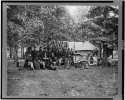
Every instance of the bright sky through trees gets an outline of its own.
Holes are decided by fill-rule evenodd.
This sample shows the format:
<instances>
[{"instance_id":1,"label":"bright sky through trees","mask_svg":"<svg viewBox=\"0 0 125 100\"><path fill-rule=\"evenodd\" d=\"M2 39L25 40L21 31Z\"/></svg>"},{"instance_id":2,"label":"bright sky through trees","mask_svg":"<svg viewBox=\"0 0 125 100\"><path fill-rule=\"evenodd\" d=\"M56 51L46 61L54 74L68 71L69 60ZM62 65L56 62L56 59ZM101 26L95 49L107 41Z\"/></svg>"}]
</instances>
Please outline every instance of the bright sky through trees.
<instances>
[{"instance_id":1,"label":"bright sky through trees","mask_svg":"<svg viewBox=\"0 0 125 100\"><path fill-rule=\"evenodd\" d=\"M73 16L75 16L77 12L76 10L79 8L76 6L66 6L66 8L67 8L69 13Z\"/></svg>"},{"instance_id":2,"label":"bright sky through trees","mask_svg":"<svg viewBox=\"0 0 125 100\"><path fill-rule=\"evenodd\" d=\"M75 21L79 21L78 20L81 16L84 17L84 16L88 11L90 8L90 6L66 6L67 9L70 14L75 20Z\"/></svg>"}]
</instances>

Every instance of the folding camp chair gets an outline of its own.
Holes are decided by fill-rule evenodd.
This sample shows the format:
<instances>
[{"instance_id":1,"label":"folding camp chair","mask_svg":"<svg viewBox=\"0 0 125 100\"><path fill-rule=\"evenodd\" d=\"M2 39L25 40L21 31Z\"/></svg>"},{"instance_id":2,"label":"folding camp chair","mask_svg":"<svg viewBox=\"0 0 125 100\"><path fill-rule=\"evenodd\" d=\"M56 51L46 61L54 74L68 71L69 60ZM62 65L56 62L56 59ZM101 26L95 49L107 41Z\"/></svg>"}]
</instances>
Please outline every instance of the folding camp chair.
<instances>
[{"instance_id":1,"label":"folding camp chair","mask_svg":"<svg viewBox=\"0 0 125 100\"><path fill-rule=\"evenodd\" d=\"M86 68L90 67L88 66L88 62L86 58L87 58L87 57L81 54L77 54L79 53L75 54L74 55L74 62L76 67L80 67L79 66L81 67L83 64L85 68Z\"/></svg>"}]
</instances>

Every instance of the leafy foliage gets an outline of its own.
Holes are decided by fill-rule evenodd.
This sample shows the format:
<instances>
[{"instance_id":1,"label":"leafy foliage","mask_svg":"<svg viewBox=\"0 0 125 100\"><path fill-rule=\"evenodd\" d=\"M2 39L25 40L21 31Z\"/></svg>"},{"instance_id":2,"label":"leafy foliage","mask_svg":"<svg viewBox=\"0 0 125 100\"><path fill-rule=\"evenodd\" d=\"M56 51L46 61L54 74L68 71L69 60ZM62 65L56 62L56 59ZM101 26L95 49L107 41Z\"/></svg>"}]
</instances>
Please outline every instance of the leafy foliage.
<instances>
[{"instance_id":1,"label":"leafy foliage","mask_svg":"<svg viewBox=\"0 0 125 100\"><path fill-rule=\"evenodd\" d=\"M13 34L16 34L18 38L18 43L21 44L29 45L33 44L46 43L49 41L56 39L63 40L71 40L70 35L71 37L72 29L71 23L73 23L73 21L71 17L67 12L65 8L63 6L51 5L36 6L34 5L9 5L7 9L7 13L8 17L7 18L8 21L13 23L19 27L14 29L18 32L15 33L13 30ZM9 45L13 42L11 40L15 37L11 37L12 33L11 31L11 34L8 30L8 38L11 38L7 40ZM12 31L12 28L7 27L9 28L7 29ZM15 43L14 41L13 43ZM8 24L9 26L9 23Z\"/></svg>"},{"instance_id":2,"label":"leafy foliage","mask_svg":"<svg viewBox=\"0 0 125 100\"><path fill-rule=\"evenodd\" d=\"M87 24L85 21L81 26L82 28L86 28L87 26L87 30L88 29L92 32L94 33L94 38L99 37L101 36L102 38L100 41L102 40L103 42L103 37L106 37L107 39L107 35L109 39L107 40L112 40L113 43L115 41L116 46L118 42L118 9L117 7L107 6L98 6L96 7L91 7L91 8L88 14L86 15L89 20L87 20Z\"/></svg>"}]
</instances>

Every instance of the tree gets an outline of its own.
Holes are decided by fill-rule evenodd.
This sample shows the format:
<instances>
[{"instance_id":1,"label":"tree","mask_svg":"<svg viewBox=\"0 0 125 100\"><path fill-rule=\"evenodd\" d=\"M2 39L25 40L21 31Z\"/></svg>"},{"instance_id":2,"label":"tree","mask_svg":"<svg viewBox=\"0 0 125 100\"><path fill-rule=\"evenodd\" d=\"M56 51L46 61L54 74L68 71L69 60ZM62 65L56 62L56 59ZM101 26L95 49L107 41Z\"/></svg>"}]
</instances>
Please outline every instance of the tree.
<instances>
[{"instance_id":1,"label":"tree","mask_svg":"<svg viewBox=\"0 0 125 100\"><path fill-rule=\"evenodd\" d=\"M88 14L87 13L87 18L91 20L94 24L98 26L101 32L98 32L101 34L97 34L96 37L101 37L100 40L101 42L102 40L103 46L103 64L106 65L107 65L107 44L111 44L116 43L113 45L117 46L118 42L118 8L113 6L114 7L110 6L99 6L95 7L91 7L91 8ZM103 41L104 36L105 37L107 38L106 41ZM108 41L109 40L111 41Z\"/></svg>"},{"instance_id":2,"label":"tree","mask_svg":"<svg viewBox=\"0 0 125 100\"><path fill-rule=\"evenodd\" d=\"M17 66L18 62L18 47L20 44L21 43L25 41L23 40L27 41L27 39L35 41L35 39L31 37L25 36L28 32L28 36L29 35L31 31L31 26L29 25L30 27L26 27L27 20L24 24L24 19L26 19L25 13L22 12L25 12L21 9L19 8L22 6L14 5L9 5L11 6L7 6L7 40L8 46L13 47L14 49L14 54L13 52L14 56L14 62L16 65L14 66ZM28 41L27 43L29 43Z\"/></svg>"},{"instance_id":3,"label":"tree","mask_svg":"<svg viewBox=\"0 0 125 100\"><path fill-rule=\"evenodd\" d=\"M17 53L18 53L17 49L18 51L18 41L19 37L17 29L19 27L12 22L8 22L8 23L7 27L8 25L7 30L7 36L8 40L7 38L7 43L9 46L14 48L14 54L13 52L14 56L13 54L14 59L14 63L15 63L17 67L18 58Z\"/></svg>"},{"instance_id":4,"label":"tree","mask_svg":"<svg viewBox=\"0 0 125 100\"><path fill-rule=\"evenodd\" d=\"M38 6L32 5L10 5L8 6L7 7L7 30L8 41L7 41L9 46L15 48L16 59L14 60L18 61L17 50L19 45L23 46L22 47L22 48L27 45L29 46L33 44L41 44L48 43L48 42L57 38L62 38L67 40L68 39L69 41L69 36L70 38L72 32L72 28L69 21L67 17L66 9L63 6L51 5ZM70 28L69 26L70 24Z\"/></svg>"},{"instance_id":5,"label":"tree","mask_svg":"<svg viewBox=\"0 0 125 100\"><path fill-rule=\"evenodd\" d=\"M41 19L43 20L44 26L44 36L46 39L47 41L49 37L49 39L52 40L58 39L62 38L65 38L65 35L63 33L67 34L66 33L64 30L64 29L66 26L65 22L64 22L63 18L67 18L65 16L66 11L64 7L55 5L51 5L49 6L42 7L42 10L47 10L45 14L43 13L41 14L42 18ZM48 36L52 36L50 37Z\"/></svg>"}]
</instances>

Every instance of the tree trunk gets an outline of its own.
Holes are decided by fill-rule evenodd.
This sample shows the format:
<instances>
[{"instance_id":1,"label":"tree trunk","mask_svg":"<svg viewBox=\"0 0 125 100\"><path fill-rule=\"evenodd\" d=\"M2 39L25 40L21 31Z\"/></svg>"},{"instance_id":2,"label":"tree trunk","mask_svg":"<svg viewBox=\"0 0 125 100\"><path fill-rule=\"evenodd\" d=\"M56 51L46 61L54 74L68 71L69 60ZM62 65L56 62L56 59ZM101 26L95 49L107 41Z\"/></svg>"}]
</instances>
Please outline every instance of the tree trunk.
<instances>
[{"instance_id":1,"label":"tree trunk","mask_svg":"<svg viewBox=\"0 0 125 100\"><path fill-rule=\"evenodd\" d=\"M113 58L113 50L115 49L112 49L112 60ZM113 48L113 43L112 46Z\"/></svg>"},{"instance_id":2,"label":"tree trunk","mask_svg":"<svg viewBox=\"0 0 125 100\"><path fill-rule=\"evenodd\" d=\"M24 59L24 46L23 49L22 48L23 52L22 50L23 55L23 57Z\"/></svg>"},{"instance_id":3,"label":"tree trunk","mask_svg":"<svg viewBox=\"0 0 125 100\"><path fill-rule=\"evenodd\" d=\"M19 67L18 62L18 49L16 45L14 48L14 61L15 67Z\"/></svg>"},{"instance_id":4,"label":"tree trunk","mask_svg":"<svg viewBox=\"0 0 125 100\"><path fill-rule=\"evenodd\" d=\"M23 47L21 45L21 58L23 58Z\"/></svg>"},{"instance_id":5,"label":"tree trunk","mask_svg":"<svg viewBox=\"0 0 125 100\"><path fill-rule=\"evenodd\" d=\"M39 45L41 45L41 39L39 37Z\"/></svg>"},{"instance_id":6,"label":"tree trunk","mask_svg":"<svg viewBox=\"0 0 125 100\"><path fill-rule=\"evenodd\" d=\"M10 58L12 58L12 47L10 45Z\"/></svg>"},{"instance_id":7,"label":"tree trunk","mask_svg":"<svg viewBox=\"0 0 125 100\"><path fill-rule=\"evenodd\" d=\"M21 50L21 58L24 58L24 47L22 45Z\"/></svg>"},{"instance_id":8,"label":"tree trunk","mask_svg":"<svg viewBox=\"0 0 125 100\"><path fill-rule=\"evenodd\" d=\"M105 42L103 42L103 62L102 61L104 67L106 67L107 66L107 62L109 61L107 60L107 45L106 44L104 44ZM104 9L104 13L103 14L104 14L104 22L103 22L103 26L105 27L103 29L104 34L107 33L106 23L107 23L107 9ZM107 41L106 41L107 42Z\"/></svg>"},{"instance_id":9,"label":"tree trunk","mask_svg":"<svg viewBox=\"0 0 125 100\"><path fill-rule=\"evenodd\" d=\"M101 54L102 56L102 51L101 44L100 42L100 61L102 57Z\"/></svg>"},{"instance_id":10,"label":"tree trunk","mask_svg":"<svg viewBox=\"0 0 125 100\"><path fill-rule=\"evenodd\" d=\"M23 41L21 44L21 58L23 58Z\"/></svg>"},{"instance_id":11,"label":"tree trunk","mask_svg":"<svg viewBox=\"0 0 125 100\"><path fill-rule=\"evenodd\" d=\"M103 44L103 62L102 62L104 67L108 66L107 65L108 60L107 57L107 45Z\"/></svg>"},{"instance_id":12,"label":"tree trunk","mask_svg":"<svg viewBox=\"0 0 125 100\"><path fill-rule=\"evenodd\" d=\"M49 40L48 38L47 45L47 50L49 53Z\"/></svg>"}]
</instances>

